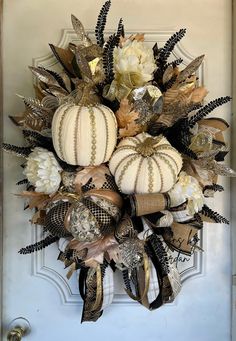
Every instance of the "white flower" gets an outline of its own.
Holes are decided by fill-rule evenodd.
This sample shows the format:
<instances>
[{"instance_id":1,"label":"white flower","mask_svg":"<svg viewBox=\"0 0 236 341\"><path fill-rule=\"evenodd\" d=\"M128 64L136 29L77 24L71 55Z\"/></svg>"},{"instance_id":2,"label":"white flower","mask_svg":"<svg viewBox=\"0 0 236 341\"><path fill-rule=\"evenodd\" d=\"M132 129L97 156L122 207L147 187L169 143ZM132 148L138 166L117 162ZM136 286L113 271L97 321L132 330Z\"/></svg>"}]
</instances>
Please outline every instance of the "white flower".
<instances>
[{"instance_id":1,"label":"white flower","mask_svg":"<svg viewBox=\"0 0 236 341\"><path fill-rule=\"evenodd\" d=\"M126 85L127 81L132 83L133 87L142 86L148 82L153 79L153 72L155 71L156 67L152 49L140 41L134 40L132 41L128 39L124 44L123 47L116 47L114 50L114 62L115 78L121 85L123 81Z\"/></svg>"},{"instance_id":2,"label":"white flower","mask_svg":"<svg viewBox=\"0 0 236 341\"><path fill-rule=\"evenodd\" d=\"M57 191L59 187L61 181L61 177L60 173L62 170L57 161L53 153L48 151L44 148L36 147L33 151L28 157L26 166L24 170L24 173L29 181L35 188L35 192L42 192L46 194L51 194Z\"/></svg>"},{"instance_id":3,"label":"white flower","mask_svg":"<svg viewBox=\"0 0 236 341\"><path fill-rule=\"evenodd\" d=\"M178 206L183 203L187 200L187 208L189 212L189 214L193 215L201 210L204 204L204 198L201 187L196 179L182 171L179 176L178 182L174 185L174 186L168 193L170 197L171 205L171 207L175 207Z\"/></svg>"}]
</instances>

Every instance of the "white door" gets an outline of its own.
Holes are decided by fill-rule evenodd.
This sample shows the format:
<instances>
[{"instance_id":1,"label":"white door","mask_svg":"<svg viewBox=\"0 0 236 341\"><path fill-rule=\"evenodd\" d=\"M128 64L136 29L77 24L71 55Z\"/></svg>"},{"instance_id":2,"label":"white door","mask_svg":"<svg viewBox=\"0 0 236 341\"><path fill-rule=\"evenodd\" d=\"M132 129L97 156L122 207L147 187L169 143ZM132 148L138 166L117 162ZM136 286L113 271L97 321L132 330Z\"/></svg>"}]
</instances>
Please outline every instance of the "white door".
<instances>
[{"instance_id":1,"label":"white door","mask_svg":"<svg viewBox=\"0 0 236 341\"><path fill-rule=\"evenodd\" d=\"M29 224L30 213L23 211L23 202L13 194L18 191L14 183L21 179L20 168L21 161L10 155L4 155L4 230L3 253L4 257L3 282L3 321L4 337L10 322L17 317L25 317L31 323L31 333L24 339L33 341L100 340L142 340L151 341L158 340L225 341L230 340L231 296L230 228L223 225L206 224L202 238L202 245L205 252L180 265L182 270L183 288L176 301L155 311L151 312L125 298L118 284L115 301L104 313L99 322L79 324L82 306L78 293L76 275L69 282L65 278L65 271L62 263L57 261L58 251L55 245L33 256L21 256L16 252L23 246L30 244L40 237L40 232ZM119 18L123 17L127 31L146 32L147 41L152 44L156 41L163 42L174 32L182 28L187 28L187 35L176 50L176 54L184 59L185 63L202 54L206 55L204 64L200 71L199 77L209 90L208 100L231 94L231 0L147 0L113 0L107 26L109 30L115 28ZM27 66L33 63L48 66L53 64L47 43L64 45L73 36L70 21L70 13L75 14L89 31L93 28L103 1L86 0L69 0L65 1L51 0L5 0L3 16L4 117L4 140L13 144L22 143L21 136L18 130L10 121L7 116L20 112L23 106L16 93L29 97L33 95L32 78ZM224 178L220 180L226 191L215 198L215 209L225 216L230 217L230 207L229 184ZM230 104L215 112L230 122ZM61 37L62 28L67 28Z\"/></svg>"}]
</instances>

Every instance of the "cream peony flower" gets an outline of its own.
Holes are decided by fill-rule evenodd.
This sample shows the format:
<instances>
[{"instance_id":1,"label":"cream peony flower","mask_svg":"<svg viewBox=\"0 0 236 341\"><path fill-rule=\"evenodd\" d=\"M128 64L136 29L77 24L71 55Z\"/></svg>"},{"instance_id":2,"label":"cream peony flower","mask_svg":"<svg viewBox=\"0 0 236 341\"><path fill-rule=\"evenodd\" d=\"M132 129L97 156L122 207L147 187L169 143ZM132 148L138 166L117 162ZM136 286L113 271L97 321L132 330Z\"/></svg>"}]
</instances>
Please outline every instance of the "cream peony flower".
<instances>
[{"instance_id":1,"label":"cream peony flower","mask_svg":"<svg viewBox=\"0 0 236 341\"><path fill-rule=\"evenodd\" d=\"M116 47L114 50L114 62L115 80L120 84L124 83L126 86L130 87L131 84L133 88L136 87L142 86L148 82L153 79L153 72L155 71L156 67L152 49L140 41L134 40L132 41L128 39L124 44L123 47Z\"/></svg>"},{"instance_id":2,"label":"cream peony flower","mask_svg":"<svg viewBox=\"0 0 236 341\"><path fill-rule=\"evenodd\" d=\"M42 192L46 194L51 194L57 191L59 187L61 181L61 177L60 173L62 170L57 161L53 153L48 151L44 148L36 147L33 151L28 157L26 166L23 173L25 174L30 183L34 186L36 192Z\"/></svg>"},{"instance_id":3,"label":"cream peony flower","mask_svg":"<svg viewBox=\"0 0 236 341\"><path fill-rule=\"evenodd\" d=\"M174 185L174 186L168 193L170 197L171 205L171 207L175 207L178 206L188 200L187 204L187 208L189 212L190 215L193 215L201 210L204 204L204 198L201 187L200 186L197 180L193 177L182 171L179 176L178 182Z\"/></svg>"}]
</instances>

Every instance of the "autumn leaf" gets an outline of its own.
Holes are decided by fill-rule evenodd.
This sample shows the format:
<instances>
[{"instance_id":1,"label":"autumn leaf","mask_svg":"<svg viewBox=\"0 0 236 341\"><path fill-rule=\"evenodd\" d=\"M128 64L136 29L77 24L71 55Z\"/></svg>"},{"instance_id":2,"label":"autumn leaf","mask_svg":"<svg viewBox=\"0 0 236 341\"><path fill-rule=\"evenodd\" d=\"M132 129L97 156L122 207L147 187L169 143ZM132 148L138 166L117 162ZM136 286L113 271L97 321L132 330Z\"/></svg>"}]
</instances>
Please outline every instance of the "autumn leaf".
<instances>
[{"instance_id":1,"label":"autumn leaf","mask_svg":"<svg viewBox=\"0 0 236 341\"><path fill-rule=\"evenodd\" d=\"M133 41L135 40L139 42L143 42L144 40L144 34L136 33L138 34L133 34L127 38L121 36L120 39L119 44L122 48L123 46L127 40Z\"/></svg>"},{"instance_id":2,"label":"autumn leaf","mask_svg":"<svg viewBox=\"0 0 236 341\"><path fill-rule=\"evenodd\" d=\"M31 219L31 223L33 224L40 225L45 225L45 223L46 211L44 210L38 210L33 216Z\"/></svg>"},{"instance_id":3,"label":"autumn leaf","mask_svg":"<svg viewBox=\"0 0 236 341\"><path fill-rule=\"evenodd\" d=\"M28 208L31 209L36 208L41 209L45 207L52 198L48 195L43 193L30 191L24 191L21 193L16 195L28 199Z\"/></svg>"},{"instance_id":4,"label":"autumn leaf","mask_svg":"<svg viewBox=\"0 0 236 341\"><path fill-rule=\"evenodd\" d=\"M121 128L119 130L119 137L122 138L127 137L131 137L136 135L141 132L141 127L138 125L133 121L126 126L127 127Z\"/></svg>"},{"instance_id":5,"label":"autumn leaf","mask_svg":"<svg viewBox=\"0 0 236 341\"><path fill-rule=\"evenodd\" d=\"M196 103L201 103L204 99L208 93L207 89L206 88L202 86L202 87L195 88L192 93L191 96L191 102Z\"/></svg>"},{"instance_id":6,"label":"autumn leaf","mask_svg":"<svg viewBox=\"0 0 236 341\"><path fill-rule=\"evenodd\" d=\"M139 42L141 41L142 43L144 40L144 33L139 33L135 34L134 36L134 34L129 37L128 39L132 41L135 40Z\"/></svg>"},{"instance_id":7,"label":"autumn leaf","mask_svg":"<svg viewBox=\"0 0 236 341\"><path fill-rule=\"evenodd\" d=\"M92 177L92 183L95 185L96 189L101 189L104 184L106 181L106 175L111 175L109 169L104 165L100 165L98 166L89 166L78 172L75 178L75 185L77 190L82 188L80 187L84 186Z\"/></svg>"},{"instance_id":8,"label":"autumn leaf","mask_svg":"<svg viewBox=\"0 0 236 341\"><path fill-rule=\"evenodd\" d=\"M120 103L120 107L116 113L117 123L118 121L118 126L121 128L127 128L127 126L139 118L139 113L135 111L132 111L132 106L129 102L127 98L123 98Z\"/></svg>"}]
</instances>

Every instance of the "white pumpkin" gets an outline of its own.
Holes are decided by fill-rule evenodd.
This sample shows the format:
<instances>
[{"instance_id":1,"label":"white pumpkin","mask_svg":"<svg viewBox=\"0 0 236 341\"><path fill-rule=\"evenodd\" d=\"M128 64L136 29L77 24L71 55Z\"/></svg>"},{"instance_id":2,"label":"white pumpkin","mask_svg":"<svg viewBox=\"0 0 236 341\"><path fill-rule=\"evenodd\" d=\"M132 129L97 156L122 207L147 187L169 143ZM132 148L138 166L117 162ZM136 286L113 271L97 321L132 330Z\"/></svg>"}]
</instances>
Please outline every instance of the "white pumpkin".
<instances>
[{"instance_id":1,"label":"white pumpkin","mask_svg":"<svg viewBox=\"0 0 236 341\"><path fill-rule=\"evenodd\" d=\"M114 113L107 107L100 104L93 106L85 106L70 104L64 104L57 109L54 115L52 123L52 135L54 148L59 158L69 164L73 165L88 166L99 165L109 160L116 145L117 137L117 123Z\"/></svg>"},{"instance_id":2,"label":"white pumpkin","mask_svg":"<svg viewBox=\"0 0 236 341\"><path fill-rule=\"evenodd\" d=\"M176 182L177 178L182 166L182 158L178 151L170 145L166 138L161 135L156 137L153 137L146 133L142 133L134 137L124 138L120 143L110 159L109 167L121 192L126 194L139 193L164 193L171 189Z\"/></svg>"}]
</instances>

